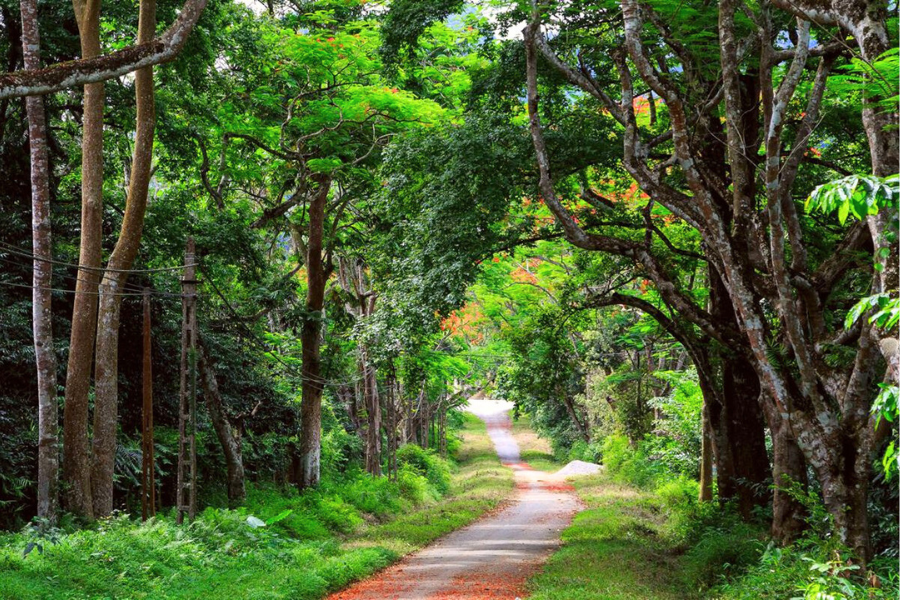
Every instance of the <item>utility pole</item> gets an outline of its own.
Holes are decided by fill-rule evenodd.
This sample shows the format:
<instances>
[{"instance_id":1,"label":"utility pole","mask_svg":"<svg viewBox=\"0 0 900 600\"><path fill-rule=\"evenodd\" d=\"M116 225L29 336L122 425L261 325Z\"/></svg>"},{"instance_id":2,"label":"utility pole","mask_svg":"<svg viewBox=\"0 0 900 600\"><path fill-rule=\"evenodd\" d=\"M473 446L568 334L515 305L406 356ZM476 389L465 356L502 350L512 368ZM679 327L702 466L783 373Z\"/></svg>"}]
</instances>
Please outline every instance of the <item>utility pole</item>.
<instances>
[{"instance_id":1,"label":"utility pole","mask_svg":"<svg viewBox=\"0 0 900 600\"><path fill-rule=\"evenodd\" d=\"M151 335L150 289L145 286L143 293L143 371L142 379L143 389L142 424L142 520L146 521L149 517L156 516L155 465L153 423L152 374Z\"/></svg>"},{"instance_id":2,"label":"utility pole","mask_svg":"<svg viewBox=\"0 0 900 600\"><path fill-rule=\"evenodd\" d=\"M195 247L193 238L189 236L186 246L184 275L182 279L182 298L183 310L179 422L179 446L176 501L177 511L177 524L183 523L185 512L192 521L196 514L197 471L196 454L196 402L197 380L197 330L196 309L197 289Z\"/></svg>"}]
</instances>

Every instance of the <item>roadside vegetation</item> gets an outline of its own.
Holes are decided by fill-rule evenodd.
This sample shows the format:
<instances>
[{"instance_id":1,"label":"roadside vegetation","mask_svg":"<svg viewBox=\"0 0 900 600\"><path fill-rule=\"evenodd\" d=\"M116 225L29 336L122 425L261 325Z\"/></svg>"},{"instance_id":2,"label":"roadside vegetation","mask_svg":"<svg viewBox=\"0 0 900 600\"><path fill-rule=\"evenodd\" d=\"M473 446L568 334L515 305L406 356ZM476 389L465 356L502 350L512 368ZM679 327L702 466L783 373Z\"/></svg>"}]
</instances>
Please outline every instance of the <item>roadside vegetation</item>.
<instances>
[{"instance_id":1,"label":"roadside vegetation","mask_svg":"<svg viewBox=\"0 0 900 600\"><path fill-rule=\"evenodd\" d=\"M570 479L586 508L562 534L563 547L552 556L543 570L529 581L530 600L667 600L686 599L723 600L766 600L887 599L899 597L900 583L896 557L889 550L869 565L870 573L862 579L848 549L828 536L828 520L815 498L804 499L811 510L810 527L805 535L786 548L769 540L764 514L745 522L733 507L698 502L698 482L671 473L669 477L623 439L609 438L605 446L607 469L600 474Z\"/></svg>"},{"instance_id":2,"label":"roadside vegetation","mask_svg":"<svg viewBox=\"0 0 900 600\"><path fill-rule=\"evenodd\" d=\"M144 522L124 512L85 528L63 526L39 534L30 526L20 533L0 535L0 598L82 599L107 598L189 599L316 599L367 576L441 536L463 526L497 506L513 489L511 470L501 467L482 422L467 413L453 445L458 451L454 460L445 460L417 446L405 446L398 453L399 467L396 481L358 473L324 483L319 489L300 493L285 487L251 485L245 506L235 510L208 506L189 526L177 527L170 512Z\"/></svg>"}]
</instances>

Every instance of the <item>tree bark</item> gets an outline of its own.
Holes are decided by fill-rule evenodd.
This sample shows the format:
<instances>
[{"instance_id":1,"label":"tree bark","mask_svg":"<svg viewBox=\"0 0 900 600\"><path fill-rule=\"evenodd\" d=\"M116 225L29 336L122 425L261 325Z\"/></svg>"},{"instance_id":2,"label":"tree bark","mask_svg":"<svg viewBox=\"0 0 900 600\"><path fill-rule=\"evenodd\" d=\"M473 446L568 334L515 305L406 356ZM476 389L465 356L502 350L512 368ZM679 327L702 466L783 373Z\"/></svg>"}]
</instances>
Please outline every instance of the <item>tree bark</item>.
<instances>
[{"instance_id":1,"label":"tree bark","mask_svg":"<svg viewBox=\"0 0 900 600\"><path fill-rule=\"evenodd\" d=\"M580 437L587 443L590 443L590 432L586 426L579 417L577 413L577 407L574 402L567 394L564 390L559 390L559 396L561 401L574 425L575 425Z\"/></svg>"},{"instance_id":2,"label":"tree bark","mask_svg":"<svg viewBox=\"0 0 900 600\"><path fill-rule=\"evenodd\" d=\"M713 407L710 413L710 420L719 455L728 457L718 464L717 477L719 498L723 500L737 500L739 511L744 518L750 518L753 507L766 503L767 497L757 492L764 487L771 474L765 442L765 424L760 403L760 382L752 364L743 354L720 350L718 359L721 364L722 392L719 405ZM737 326L736 317L728 292L718 272L710 267L709 274L710 298L710 312L717 320Z\"/></svg>"},{"instance_id":3,"label":"tree bark","mask_svg":"<svg viewBox=\"0 0 900 600\"><path fill-rule=\"evenodd\" d=\"M118 387L118 338L122 293L139 248L146 211L151 174L156 114L152 66L135 72L136 120L135 142L125 212L118 241L112 253L100 287L96 345L95 400L93 434L92 497L95 517L108 516L113 510L113 481L116 446ZM155 33L156 21L156 0L141 0L138 33L138 43L149 41Z\"/></svg>"},{"instance_id":4,"label":"tree bark","mask_svg":"<svg viewBox=\"0 0 900 600\"><path fill-rule=\"evenodd\" d=\"M245 473L242 458L241 436L235 434L224 409L224 403L221 397L214 368L210 363L204 347L199 345L198 352L200 377L209 416L226 459L227 473L227 492L229 504L232 508L241 504L246 496L244 479Z\"/></svg>"},{"instance_id":5,"label":"tree bark","mask_svg":"<svg viewBox=\"0 0 900 600\"><path fill-rule=\"evenodd\" d=\"M734 467L727 485L728 493L723 494L720 486L720 496L724 499L737 498L739 511L746 519L751 517L753 508L767 503L767 494L763 492L771 476L771 471L765 443L765 426L759 402L760 384L752 365L745 359L732 357L725 360L723 371L723 397L726 403L724 424L728 431L727 436ZM727 475L719 475L719 486L723 484Z\"/></svg>"},{"instance_id":6,"label":"tree bark","mask_svg":"<svg viewBox=\"0 0 900 600\"><path fill-rule=\"evenodd\" d=\"M68 485L67 503L69 511L89 519L94 518L91 484L91 470L88 431L88 399L97 316L97 300L102 254L103 114L105 96L103 83L92 83L84 86L82 129L82 205L78 279L74 301L65 391L63 476ZM82 58L88 59L100 55L99 20L100 0L73 0L80 36Z\"/></svg>"},{"instance_id":7,"label":"tree bark","mask_svg":"<svg viewBox=\"0 0 900 600\"><path fill-rule=\"evenodd\" d=\"M43 97L27 97L26 101L31 167L33 266L33 333L38 389L38 494L37 516L55 523L58 498L58 444L57 435L58 423L56 391L57 367L52 328L51 292L52 284L52 251L50 205L50 169L47 145L47 128ZM21 0L23 61L25 69L39 69L41 64L37 0Z\"/></svg>"},{"instance_id":8,"label":"tree bark","mask_svg":"<svg viewBox=\"0 0 900 600\"><path fill-rule=\"evenodd\" d=\"M381 476L382 424L382 413L375 369L368 362L367 353L363 350L362 359L364 366L364 377L367 415L366 460L366 471L375 476Z\"/></svg>"},{"instance_id":9,"label":"tree bark","mask_svg":"<svg viewBox=\"0 0 900 600\"><path fill-rule=\"evenodd\" d=\"M771 526L771 535L777 540L788 543L796 539L805 528L804 518L806 513L802 504L794 496L790 490L796 486L805 491L808 486L807 468L802 452L792 434L789 425L771 409L767 409L766 414L773 442L773 481L774 485L773 508L773 518ZM772 406L766 402L763 406Z\"/></svg>"},{"instance_id":10,"label":"tree bark","mask_svg":"<svg viewBox=\"0 0 900 600\"><path fill-rule=\"evenodd\" d=\"M318 486L320 479L321 429L321 404L324 385L321 370L320 343L324 308L324 295L326 282L331 269L325 262L323 254L325 210L332 179L326 176L317 176L316 181L318 188L311 199L308 210L309 220L306 260L307 276L307 289L306 312L301 333L302 354L301 425L300 423L298 486L300 490Z\"/></svg>"},{"instance_id":11,"label":"tree bark","mask_svg":"<svg viewBox=\"0 0 900 600\"><path fill-rule=\"evenodd\" d=\"M706 404L706 399L704 396L704 404L701 415L701 433L702 437L701 446L700 476L699 487L699 502L710 502L713 498L713 488L712 484L713 474L713 463L712 440L711 430L709 418L709 410Z\"/></svg>"},{"instance_id":12,"label":"tree bark","mask_svg":"<svg viewBox=\"0 0 900 600\"><path fill-rule=\"evenodd\" d=\"M361 394L366 414L366 424L358 428L365 445L365 467L367 472L377 476L381 475L382 439L382 410L377 381L377 372L370 360L365 340L357 339L358 358L357 362L359 379L357 387ZM346 312L359 322L369 317L374 313L377 296L369 284L365 265L362 260L343 257L338 257L338 280L341 287L352 299L344 304Z\"/></svg>"}]
</instances>

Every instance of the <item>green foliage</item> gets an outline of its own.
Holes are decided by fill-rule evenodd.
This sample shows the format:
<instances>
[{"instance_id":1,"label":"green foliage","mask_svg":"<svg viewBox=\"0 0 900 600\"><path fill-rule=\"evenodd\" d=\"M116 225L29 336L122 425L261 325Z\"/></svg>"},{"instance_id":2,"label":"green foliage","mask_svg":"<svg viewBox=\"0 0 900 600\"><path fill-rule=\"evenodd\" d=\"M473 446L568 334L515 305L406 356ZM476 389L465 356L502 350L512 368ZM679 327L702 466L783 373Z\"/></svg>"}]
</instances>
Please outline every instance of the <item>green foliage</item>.
<instances>
[{"instance_id":1,"label":"green foliage","mask_svg":"<svg viewBox=\"0 0 900 600\"><path fill-rule=\"evenodd\" d=\"M424 449L414 444L407 444L397 449L397 460L398 466L407 468L411 472L424 477L427 482L442 494L449 490L450 482L450 468L446 461L432 451Z\"/></svg>"},{"instance_id":2,"label":"green foliage","mask_svg":"<svg viewBox=\"0 0 900 600\"><path fill-rule=\"evenodd\" d=\"M763 547L759 539L760 533L758 528L743 522L735 515L730 518L721 519L717 526L700 527L695 524L692 545L685 556L685 567L684 576L687 580L692 581L697 588L705 590L722 582L741 577L750 568L758 563Z\"/></svg>"},{"instance_id":3,"label":"green foliage","mask_svg":"<svg viewBox=\"0 0 900 600\"><path fill-rule=\"evenodd\" d=\"M884 563L873 564L874 569L864 577L859 572L859 567L849 560L847 551L832 542L806 539L784 548L771 544L766 548L758 562L739 578L721 584L714 589L715 597L724 600L778 600L786 598L797 600L822 600L879 599L896 598L898 591L898 579L895 565Z\"/></svg>"},{"instance_id":4,"label":"green foliage","mask_svg":"<svg viewBox=\"0 0 900 600\"><path fill-rule=\"evenodd\" d=\"M382 25L382 43L380 51L386 63L395 66L401 58L408 58L419 43L419 39L430 25L436 21L442 20L451 14L460 11L464 5L463 0L400 0L392 3Z\"/></svg>"},{"instance_id":5,"label":"green foliage","mask_svg":"<svg viewBox=\"0 0 900 600\"><path fill-rule=\"evenodd\" d=\"M500 466L482 423L468 420L462 433L467 441L457 472L450 477L448 495L439 494L425 477L414 472L411 463L403 469L426 489L426 504L416 504L402 494L402 484L358 472L341 481L327 481L320 489L299 493L274 486L249 486L246 506L237 510L206 508L193 523L177 526L171 512L142 523L123 513L84 529L49 530L31 527L21 533L0 534L0 597L86 600L96 598L211 599L254 598L316 600L390 564L399 557L475 519L505 498L513 490L511 471ZM440 473L437 458L424 453L417 461ZM41 543L42 553L34 546L27 556L22 555L31 543Z\"/></svg>"},{"instance_id":6,"label":"green foliage","mask_svg":"<svg viewBox=\"0 0 900 600\"><path fill-rule=\"evenodd\" d=\"M877 214L881 210L891 208L896 209L900 192L900 176L896 175L885 178L862 175L853 175L817 186L806 200L807 212L818 210L827 214L837 212L840 223L844 224L850 214L857 219L862 220L869 215Z\"/></svg>"},{"instance_id":7,"label":"green foliage","mask_svg":"<svg viewBox=\"0 0 900 600\"><path fill-rule=\"evenodd\" d=\"M614 480L635 485L639 487L653 487L665 472L661 465L650 461L645 449L640 444L637 449L633 447L626 436L618 434L609 436L604 440L602 448L603 463L607 471Z\"/></svg>"},{"instance_id":8,"label":"green foliage","mask_svg":"<svg viewBox=\"0 0 900 600\"><path fill-rule=\"evenodd\" d=\"M701 415L703 404L703 397L697 379L696 371L692 369L682 372L654 372L653 376L672 385L670 395L655 398L650 401L650 406L660 411L662 418L655 420L653 433L645 437L643 444L649 454L656 460L660 461L670 473L696 478L699 474L702 437L701 426Z\"/></svg>"},{"instance_id":9,"label":"green foliage","mask_svg":"<svg viewBox=\"0 0 900 600\"><path fill-rule=\"evenodd\" d=\"M873 98L877 100L880 110L896 112L900 98L900 84L898 84L898 73L900 73L900 49L892 48L869 62L854 56L849 64L838 67L842 73L829 79L832 90L840 94L844 98L856 99L855 106L863 107L862 98Z\"/></svg>"}]
</instances>

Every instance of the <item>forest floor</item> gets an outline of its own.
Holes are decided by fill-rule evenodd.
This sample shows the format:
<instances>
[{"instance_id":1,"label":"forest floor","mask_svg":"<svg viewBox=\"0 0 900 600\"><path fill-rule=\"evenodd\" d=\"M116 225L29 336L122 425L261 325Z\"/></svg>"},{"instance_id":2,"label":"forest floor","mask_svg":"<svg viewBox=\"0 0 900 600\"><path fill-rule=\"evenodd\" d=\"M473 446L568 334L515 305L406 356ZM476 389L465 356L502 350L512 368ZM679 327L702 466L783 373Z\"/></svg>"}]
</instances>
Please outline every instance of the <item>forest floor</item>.
<instances>
[{"instance_id":1,"label":"forest floor","mask_svg":"<svg viewBox=\"0 0 900 600\"><path fill-rule=\"evenodd\" d=\"M517 492L506 506L471 525L455 532L370 579L332 596L331 600L456 600L511 599L524 594L525 584L558 546L560 531L566 527L581 506L571 485L522 461L516 437L532 435L523 430L518 431L519 436L514 436L509 416L510 403L487 400L470 401L469 410L485 421L491 438L503 464L511 468L515 476ZM537 445L536 436L526 442Z\"/></svg>"}]
</instances>

